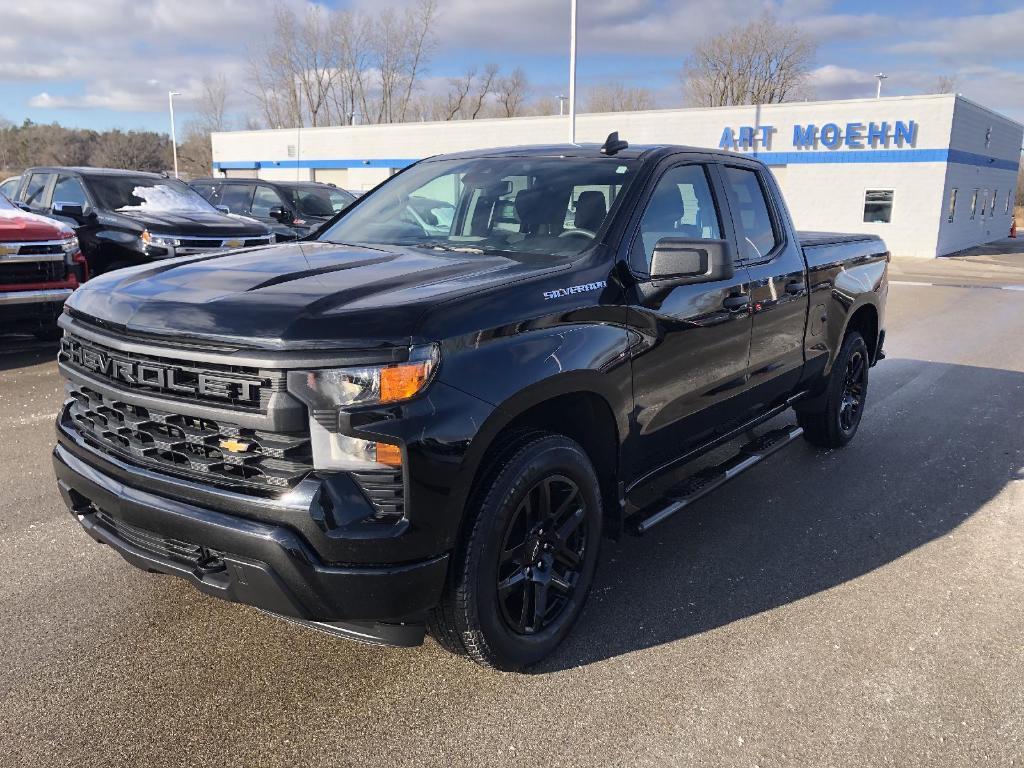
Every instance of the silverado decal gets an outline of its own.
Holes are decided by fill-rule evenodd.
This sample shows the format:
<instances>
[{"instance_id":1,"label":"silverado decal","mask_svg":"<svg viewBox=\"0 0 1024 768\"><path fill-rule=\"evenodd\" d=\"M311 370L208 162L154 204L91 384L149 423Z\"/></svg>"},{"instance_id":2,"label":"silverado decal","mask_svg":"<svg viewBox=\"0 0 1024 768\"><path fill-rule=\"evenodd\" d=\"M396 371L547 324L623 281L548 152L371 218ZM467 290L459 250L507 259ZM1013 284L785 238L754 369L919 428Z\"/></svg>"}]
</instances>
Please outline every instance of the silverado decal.
<instances>
[{"instance_id":1,"label":"silverado decal","mask_svg":"<svg viewBox=\"0 0 1024 768\"><path fill-rule=\"evenodd\" d=\"M544 298L547 300L565 297L575 294L601 289L606 287L606 281L598 281L590 283L572 286L567 288L560 288L555 290L543 292Z\"/></svg>"}]
</instances>

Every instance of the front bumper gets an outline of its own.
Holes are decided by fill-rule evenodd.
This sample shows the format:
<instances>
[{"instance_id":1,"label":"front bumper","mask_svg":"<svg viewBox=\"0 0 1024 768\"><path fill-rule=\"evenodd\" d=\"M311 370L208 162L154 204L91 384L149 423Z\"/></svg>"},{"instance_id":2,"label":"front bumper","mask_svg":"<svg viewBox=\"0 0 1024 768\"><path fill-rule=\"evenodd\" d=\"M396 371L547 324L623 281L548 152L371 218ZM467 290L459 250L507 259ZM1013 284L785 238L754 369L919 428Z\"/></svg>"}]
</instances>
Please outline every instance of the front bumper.
<instances>
[{"instance_id":1,"label":"front bumper","mask_svg":"<svg viewBox=\"0 0 1024 768\"><path fill-rule=\"evenodd\" d=\"M63 309L63 303L72 293L72 289L49 289L45 290L19 291L0 291L0 332L27 330L54 329Z\"/></svg>"},{"instance_id":2,"label":"front bumper","mask_svg":"<svg viewBox=\"0 0 1024 768\"><path fill-rule=\"evenodd\" d=\"M364 641L395 645L415 645L422 641L424 615L439 599L447 571L448 555L414 563L379 566L342 566L323 563L297 533L285 526L247 519L146 491L115 479L58 444L52 456L60 493L71 512L91 537L114 548L129 562L142 569L179 576L207 594L231 601L251 605L332 633Z\"/></svg>"}]
</instances>

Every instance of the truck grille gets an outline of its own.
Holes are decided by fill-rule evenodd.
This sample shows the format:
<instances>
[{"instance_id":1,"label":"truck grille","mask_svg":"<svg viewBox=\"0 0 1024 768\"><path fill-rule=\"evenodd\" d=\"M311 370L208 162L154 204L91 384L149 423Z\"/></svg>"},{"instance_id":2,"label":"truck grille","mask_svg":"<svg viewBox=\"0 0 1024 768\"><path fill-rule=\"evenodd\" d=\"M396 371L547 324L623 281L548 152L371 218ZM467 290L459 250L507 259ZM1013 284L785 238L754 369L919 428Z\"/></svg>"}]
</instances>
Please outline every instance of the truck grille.
<instances>
[{"instance_id":1,"label":"truck grille","mask_svg":"<svg viewBox=\"0 0 1024 768\"><path fill-rule=\"evenodd\" d=\"M0 261L0 285L10 285L42 283L64 281L66 277L66 265L62 261Z\"/></svg>"},{"instance_id":2,"label":"truck grille","mask_svg":"<svg viewBox=\"0 0 1024 768\"><path fill-rule=\"evenodd\" d=\"M124 352L66 333L62 340L58 360L71 368L125 390L158 395L172 402L200 403L266 412L271 394L285 390L286 374L282 371L262 371L252 367L206 364L200 367L176 359L144 354Z\"/></svg>"},{"instance_id":3,"label":"truck grille","mask_svg":"<svg viewBox=\"0 0 1024 768\"><path fill-rule=\"evenodd\" d=\"M85 387L71 387L69 416L88 443L101 452L153 470L228 488L272 495L292 488L313 471L309 434L274 433L240 427L230 423L138 406L109 397Z\"/></svg>"}]
</instances>

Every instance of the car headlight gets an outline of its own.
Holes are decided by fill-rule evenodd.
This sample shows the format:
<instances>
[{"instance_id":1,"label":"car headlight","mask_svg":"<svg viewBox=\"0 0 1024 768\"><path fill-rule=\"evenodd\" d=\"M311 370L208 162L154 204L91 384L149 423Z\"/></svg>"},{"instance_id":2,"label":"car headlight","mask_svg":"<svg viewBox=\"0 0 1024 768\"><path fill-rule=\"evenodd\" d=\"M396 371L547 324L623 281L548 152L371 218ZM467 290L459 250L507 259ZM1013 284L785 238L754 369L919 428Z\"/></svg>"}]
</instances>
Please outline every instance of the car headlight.
<instances>
[{"instance_id":1,"label":"car headlight","mask_svg":"<svg viewBox=\"0 0 1024 768\"><path fill-rule=\"evenodd\" d=\"M76 236L71 236L62 240L61 245L63 253L67 256L72 256L80 251L80 245Z\"/></svg>"},{"instance_id":2,"label":"car headlight","mask_svg":"<svg viewBox=\"0 0 1024 768\"><path fill-rule=\"evenodd\" d=\"M330 469L346 470L401 467L402 455L399 445L362 440L339 432L339 415L346 407L373 404L388 404L410 399L425 389L437 368L439 353L435 344L411 349L409 362L377 366L289 371L287 378L287 390L308 407L314 468L319 470Z\"/></svg>"},{"instance_id":3,"label":"car headlight","mask_svg":"<svg viewBox=\"0 0 1024 768\"><path fill-rule=\"evenodd\" d=\"M144 245L165 248L175 248L181 246L181 241L173 237L152 234L148 230L144 230L141 236L141 239Z\"/></svg>"}]
</instances>

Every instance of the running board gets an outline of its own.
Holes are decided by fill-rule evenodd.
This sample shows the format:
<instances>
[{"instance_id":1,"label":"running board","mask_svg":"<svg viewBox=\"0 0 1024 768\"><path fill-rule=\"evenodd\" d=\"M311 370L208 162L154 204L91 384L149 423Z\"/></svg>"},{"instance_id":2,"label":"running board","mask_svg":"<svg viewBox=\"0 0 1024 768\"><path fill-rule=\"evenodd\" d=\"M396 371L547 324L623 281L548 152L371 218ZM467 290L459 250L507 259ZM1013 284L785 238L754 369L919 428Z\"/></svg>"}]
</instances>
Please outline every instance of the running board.
<instances>
[{"instance_id":1,"label":"running board","mask_svg":"<svg viewBox=\"0 0 1024 768\"><path fill-rule=\"evenodd\" d=\"M640 518L633 526L634 533L642 534L745 471L749 469L803 435L803 428L791 425L770 431L743 446L735 456L720 464L697 472L672 488L667 495L671 501L668 505L649 514L638 513Z\"/></svg>"}]
</instances>

